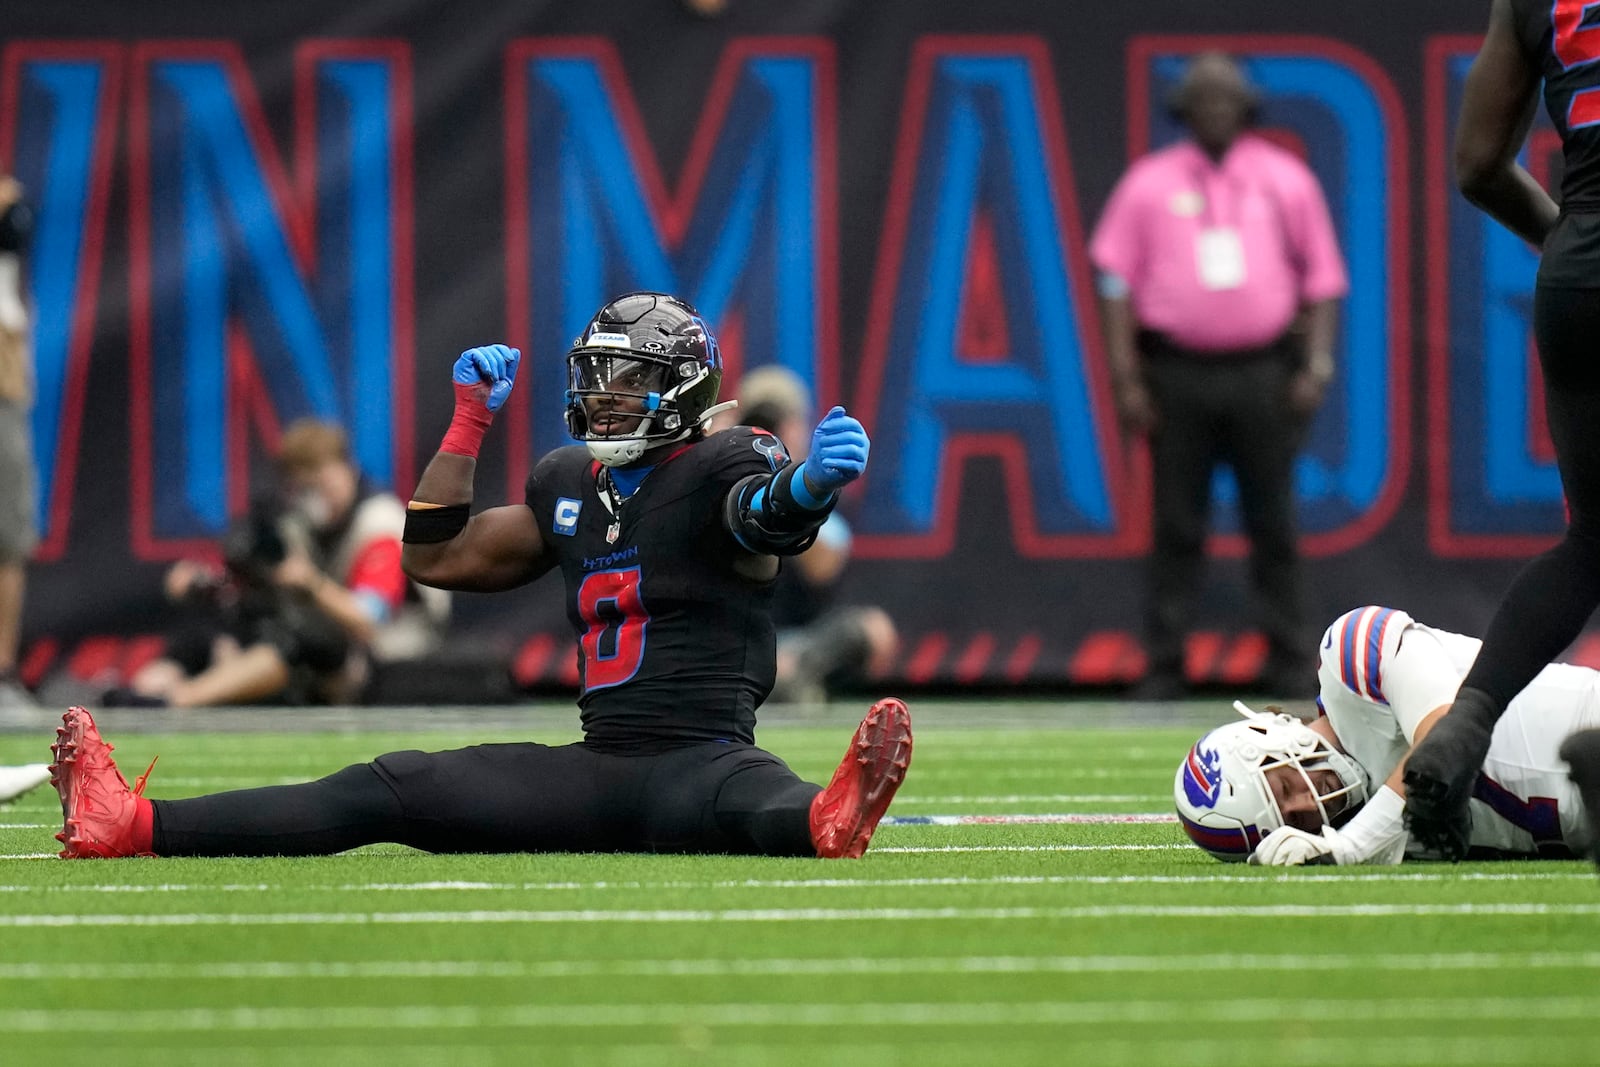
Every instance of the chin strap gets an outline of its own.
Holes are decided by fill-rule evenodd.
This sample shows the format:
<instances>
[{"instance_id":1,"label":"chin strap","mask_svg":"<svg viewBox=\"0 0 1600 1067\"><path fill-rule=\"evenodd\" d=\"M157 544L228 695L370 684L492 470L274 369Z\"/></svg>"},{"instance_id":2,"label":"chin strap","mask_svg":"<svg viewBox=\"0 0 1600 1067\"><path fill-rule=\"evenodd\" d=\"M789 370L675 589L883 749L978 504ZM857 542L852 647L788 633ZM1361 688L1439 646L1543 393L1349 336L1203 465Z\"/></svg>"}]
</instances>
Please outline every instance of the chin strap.
<instances>
[{"instance_id":1,"label":"chin strap","mask_svg":"<svg viewBox=\"0 0 1600 1067\"><path fill-rule=\"evenodd\" d=\"M1261 720L1271 720L1275 717L1269 712L1259 712L1251 708L1240 700L1234 700L1231 705L1243 718L1254 721Z\"/></svg>"},{"instance_id":2,"label":"chin strap","mask_svg":"<svg viewBox=\"0 0 1600 1067\"><path fill-rule=\"evenodd\" d=\"M718 403L708 408L702 414L698 423L703 427L709 427L710 420L716 415L726 411L736 409L739 402L735 399Z\"/></svg>"}]
</instances>

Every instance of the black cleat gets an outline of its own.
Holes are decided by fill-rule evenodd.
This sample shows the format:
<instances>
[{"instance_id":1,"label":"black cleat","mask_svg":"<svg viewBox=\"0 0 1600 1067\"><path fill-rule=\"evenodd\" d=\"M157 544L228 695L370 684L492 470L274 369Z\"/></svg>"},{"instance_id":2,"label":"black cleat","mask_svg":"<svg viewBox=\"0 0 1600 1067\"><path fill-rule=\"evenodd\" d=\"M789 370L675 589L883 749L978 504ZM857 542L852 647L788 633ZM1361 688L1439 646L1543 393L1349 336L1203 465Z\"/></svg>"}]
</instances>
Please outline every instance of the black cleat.
<instances>
[{"instance_id":1,"label":"black cleat","mask_svg":"<svg viewBox=\"0 0 1600 1067\"><path fill-rule=\"evenodd\" d=\"M1406 791L1405 823L1412 837L1425 848L1437 852L1451 862L1459 862L1467 856L1472 826L1470 799L1491 743L1494 720L1486 700L1474 694L1458 695L1457 701L1407 757L1403 779Z\"/></svg>"},{"instance_id":2,"label":"black cleat","mask_svg":"<svg viewBox=\"0 0 1600 1067\"><path fill-rule=\"evenodd\" d=\"M1579 790L1584 812L1586 839L1582 847L1596 863L1600 865L1600 729L1588 729L1570 735L1562 744L1559 751L1560 758L1569 763L1569 777Z\"/></svg>"}]
</instances>

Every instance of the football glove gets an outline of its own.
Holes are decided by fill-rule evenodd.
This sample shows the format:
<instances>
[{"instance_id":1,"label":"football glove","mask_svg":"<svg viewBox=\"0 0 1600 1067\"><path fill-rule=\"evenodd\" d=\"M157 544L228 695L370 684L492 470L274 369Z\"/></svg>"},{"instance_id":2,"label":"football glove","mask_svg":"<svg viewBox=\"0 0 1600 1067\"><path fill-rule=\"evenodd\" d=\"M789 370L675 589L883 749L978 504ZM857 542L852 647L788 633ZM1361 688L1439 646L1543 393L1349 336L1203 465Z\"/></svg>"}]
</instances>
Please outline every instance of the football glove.
<instances>
[{"instance_id":1,"label":"football glove","mask_svg":"<svg viewBox=\"0 0 1600 1067\"><path fill-rule=\"evenodd\" d=\"M1249 865L1270 866L1285 866L1339 862L1334 855L1335 843L1340 835L1332 827L1324 827L1321 836L1292 827L1284 826L1275 830L1260 842L1248 860Z\"/></svg>"},{"instance_id":2,"label":"football glove","mask_svg":"<svg viewBox=\"0 0 1600 1067\"><path fill-rule=\"evenodd\" d=\"M520 350L501 344L494 344L468 349L455 361L451 380L458 386L467 387L489 412L496 412L512 390L520 359Z\"/></svg>"},{"instance_id":3,"label":"football glove","mask_svg":"<svg viewBox=\"0 0 1600 1067\"><path fill-rule=\"evenodd\" d=\"M809 488L826 495L837 491L861 476L866 467L870 446L869 438L860 422L846 413L842 406L834 406L824 417L814 431L810 451L801 470Z\"/></svg>"}]
</instances>

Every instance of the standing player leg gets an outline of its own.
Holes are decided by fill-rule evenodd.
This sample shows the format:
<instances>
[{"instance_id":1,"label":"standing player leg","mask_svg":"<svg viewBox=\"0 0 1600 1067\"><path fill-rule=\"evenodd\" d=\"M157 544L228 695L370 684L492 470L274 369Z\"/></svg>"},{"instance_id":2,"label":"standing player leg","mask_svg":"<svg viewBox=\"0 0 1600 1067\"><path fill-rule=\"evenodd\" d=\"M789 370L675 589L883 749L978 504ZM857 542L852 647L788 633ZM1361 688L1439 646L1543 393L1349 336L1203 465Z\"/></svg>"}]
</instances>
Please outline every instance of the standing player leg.
<instances>
[{"instance_id":1,"label":"standing player leg","mask_svg":"<svg viewBox=\"0 0 1600 1067\"><path fill-rule=\"evenodd\" d=\"M1545 379L1546 412L1570 515L1564 540L1526 566L1507 591L1485 635L1483 646L1448 712L1409 755L1404 776L1408 827L1419 842L1457 860L1465 855L1471 825L1469 802L1496 723L1510 701L1578 636L1600 602L1600 361L1594 353L1594 338L1600 335L1600 289L1555 289L1537 286L1534 309L1535 334Z\"/></svg>"},{"instance_id":2,"label":"standing player leg","mask_svg":"<svg viewBox=\"0 0 1600 1067\"><path fill-rule=\"evenodd\" d=\"M1588 838L1586 844L1590 858L1600 865L1600 729L1586 729L1569 736L1562 744L1558 755L1569 764L1569 777L1578 788L1582 801Z\"/></svg>"}]
</instances>

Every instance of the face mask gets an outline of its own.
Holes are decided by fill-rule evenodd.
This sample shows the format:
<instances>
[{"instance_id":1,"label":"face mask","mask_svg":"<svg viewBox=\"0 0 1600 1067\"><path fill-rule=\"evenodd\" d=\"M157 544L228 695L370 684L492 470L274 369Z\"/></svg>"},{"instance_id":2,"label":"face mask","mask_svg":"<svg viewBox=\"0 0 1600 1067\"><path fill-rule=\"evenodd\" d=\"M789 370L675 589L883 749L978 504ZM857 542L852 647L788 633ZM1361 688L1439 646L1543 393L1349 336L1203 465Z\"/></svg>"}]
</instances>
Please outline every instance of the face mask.
<instances>
[{"instance_id":1,"label":"face mask","mask_svg":"<svg viewBox=\"0 0 1600 1067\"><path fill-rule=\"evenodd\" d=\"M313 528L322 529L332 521L332 508L324 497L316 491L308 489L301 492L296 496L294 508Z\"/></svg>"}]
</instances>

